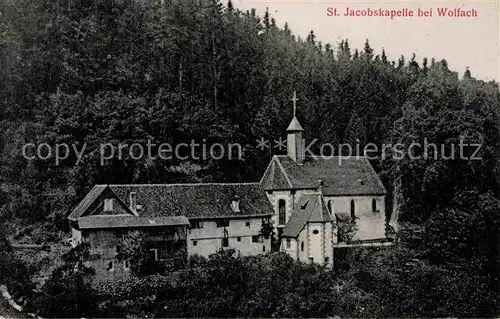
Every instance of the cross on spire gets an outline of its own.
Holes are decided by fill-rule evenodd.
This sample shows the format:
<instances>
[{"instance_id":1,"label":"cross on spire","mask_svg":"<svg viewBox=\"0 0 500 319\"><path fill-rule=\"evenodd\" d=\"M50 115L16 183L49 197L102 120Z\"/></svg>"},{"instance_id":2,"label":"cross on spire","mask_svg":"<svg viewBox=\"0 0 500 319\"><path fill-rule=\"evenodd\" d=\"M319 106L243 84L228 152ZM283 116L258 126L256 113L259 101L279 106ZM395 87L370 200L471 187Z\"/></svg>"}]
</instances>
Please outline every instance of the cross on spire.
<instances>
[{"instance_id":1,"label":"cross on spire","mask_svg":"<svg viewBox=\"0 0 500 319\"><path fill-rule=\"evenodd\" d=\"M294 91L293 94L293 98L290 100L293 101L293 115L295 118L296 114L296 103L298 100L296 96L296 91Z\"/></svg>"}]
</instances>

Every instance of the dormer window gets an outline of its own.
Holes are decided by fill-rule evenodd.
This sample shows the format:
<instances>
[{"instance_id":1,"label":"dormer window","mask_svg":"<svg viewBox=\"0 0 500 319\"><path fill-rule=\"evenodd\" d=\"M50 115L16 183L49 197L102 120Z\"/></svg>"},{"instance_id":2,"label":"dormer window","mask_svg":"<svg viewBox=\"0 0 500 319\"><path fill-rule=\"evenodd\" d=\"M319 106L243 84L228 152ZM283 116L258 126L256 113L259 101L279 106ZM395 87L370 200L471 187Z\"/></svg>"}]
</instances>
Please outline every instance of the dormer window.
<instances>
[{"instance_id":1,"label":"dormer window","mask_svg":"<svg viewBox=\"0 0 500 319\"><path fill-rule=\"evenodd\" d=\"M135 192L131 192L129 195L129 207L134 213L137 209L137 193Z\"/></svg>"},{"instance_id":2,"label":"dormer window","mask_svg":"<svg viewBox=\"0 0 500 319\"><path fill-rule=\"evenodd\" d=\"M240 203L239 196L237 195L235 195L231 204L231 209L232 207L233 212L240 212Z\"/></svg>"},{"instance_id":3,"label":"dormer window","mask_svg":"<svg viewBox=\"0 0 500 319\"><path fill-rule=\"evenodd\" d=\"M106 198L104 201L104 212L112 212L113 210L113 199L111 198Z\"/></svg>"}]
</instances>

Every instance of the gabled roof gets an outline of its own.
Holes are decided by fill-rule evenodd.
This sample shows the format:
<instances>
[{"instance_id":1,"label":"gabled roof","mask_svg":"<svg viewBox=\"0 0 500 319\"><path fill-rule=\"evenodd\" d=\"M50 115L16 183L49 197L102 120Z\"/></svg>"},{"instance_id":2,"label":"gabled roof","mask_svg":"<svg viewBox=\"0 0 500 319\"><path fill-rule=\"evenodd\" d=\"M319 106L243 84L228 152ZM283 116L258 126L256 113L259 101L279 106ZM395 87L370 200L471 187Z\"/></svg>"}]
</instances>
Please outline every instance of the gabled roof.
<instances>
[{"instance_id":1,"label":"gabled roof","mask_svg":"<svg viewBox=\"0 0 500 319\"><path fill-rule=\"evenodd\" d=\"M79 204L74 208L72 212L68 217L68 219L72 220L76 220L76 218L80 217L82 213L86 211L95 201L102 193L106 188L106 185L95 185L89 192Z\"/></svg>"},{"instance_id":2,"label":"gabled roof","mask_svg":"<svg viewBox=\"0 0 500 319\"><path fill-rule=\"evenodd\" d=\"M385 195L386 191L380 179L369 162L367 158L353 156L349 158L329 157L315 157L307 156L302 164L298 164L287 156L282 155L273 157L273 164L281 169L280 174L284 174L284 179L288 182L288 186L282 183L276 183L274 178L271 175L272 170L267 170L261 181L264 190L295 189L317 189L319 180L323 181L322 193L325 195L335 196L358 195Z\"/></svg>"},{"instance_id":3,"label":"gabled roof","mask_svg":"<svg viewBox=\"0 0 500 319\"><path fill-rule=\"evenodd\" d=\"M283 230L282 236L296 238L307 224L307 223L322 222L333 222L334 220L324 202L323 196L320 194L309 194L305 195L302 195L296 208L293 210L292 215L289 221L286 225Z\"/></svg>"},{"instance_id":4,"label":"gabled roof","mask_svg":"<svg viewBox=\"0 0 500 319\"><path fill-rule=\"evenodd\" d=\"M89 192L81 202L79 203L68 217L69 220L76 220L91 210L93 210L97 207L96 202L100 199L105 198L115 198L118 202L119 207L120 205L120 211L116 211L106 214L112 214L123 213L128 214L133 216L134 214L130 209L124 200L118 197L108 185L95 185Z\"/></svg>"},{"instance_id":5,"label":"gabled roof","mask_svg":"<svg viewBox=\"0 0 500 319\"><path fill-rule=\"evenodd\" d=\"M73 212L69 218L75 220L88 214L87 210L105 189L109 188L119 201L128 205L131 191L136 193L136 203L142 207L138 212L139 217L156 218L161 217L184 216L188 218L209 218L267 216L274 214L273 209L265 193L258 183L210 183L206 184L147 184L125 185L99 185L95 186ZM239 210L235 211L230 205L237 195L239 200ZM115 217L115 221L122 217Z\"/></svg>"},{"instance_id":6,"label":"gabled roof","mask_svg":"<svg viewBox=\"0 0 500 319\"><path fill-rule=\"evenodd\" d=\"M78 218L78 225L80 229L89 229L112 228L147 227L172 226L189 225L189 220L183 216L160 217L154 218L149 218L126 215L99 215L95 216L89 216Z\"/></svg>"},{"instance_id":7,"label":"gabled roof","mask_svg":"<svg viewBox=\"0 0 500 319\"><path fill-rule=\"evenodd\" d=\"M304 130L298 121L296 117L293 117L293 118L289 125L287 129L287 131L304 131Z\"/></svg>"},{"instance_id":8,"label":"gabled roof","mask_svg":"<svg viewBox=\"0 0 500 319\"><path fill-rule=\"evenodd\" d=\"M284 170L279 161L278 161L273 157L261 180L261 187L266 190L271 189L273 190L286 189L293 187L290 180L288 179Z\"/></svg>"}]
</instances>

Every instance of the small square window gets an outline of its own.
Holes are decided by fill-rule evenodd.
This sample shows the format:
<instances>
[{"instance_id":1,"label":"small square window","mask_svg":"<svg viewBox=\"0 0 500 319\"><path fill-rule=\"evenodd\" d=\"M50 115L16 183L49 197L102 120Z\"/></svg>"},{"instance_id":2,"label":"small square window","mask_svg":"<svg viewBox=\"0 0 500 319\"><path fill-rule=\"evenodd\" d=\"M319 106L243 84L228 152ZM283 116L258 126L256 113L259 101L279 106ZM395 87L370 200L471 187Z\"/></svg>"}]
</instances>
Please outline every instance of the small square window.
<instances>
[{"instance_id":1,"label":"small square window","mask_svg":"<svg viewBox=\"0 0 500 319\"><path fill-rule=\"evenodd\" d=\"M197 242L195 239L193 242L193 246L197 246Z\"/></svg>"},{"instance_id":2,"label":"small square window","mask_svg":"<svg viewBox=\"0 0 500 319\"><path fill-rule=\"evenodd\" d=\"M217 227L228 227L229 225L229 219L217 219L216 221Z\"/></svg>"},{"instance_id":3,"label":"small square window","mask_svg":"<svg viewBox=\"0 0 500 319\"><path fill-rule=\"evenodd\" d=\"M314 260L311 256L309 259L310 263L313 263L314 261Z\"/></svg>"},{"instance_id":4,"label":"small square window","mask_svg":"<svg viewBox=\"0 0 500 319\"><path fill-rule=\"evenodd\" d=\"M109 212L113 211L113 199L111 198L106 198L104 201L104 212Z\"/></svg>"},{"instance_id":5,"label":"small square window","mask_svg":"<svg viewBox=\"0 0 500 319\"><path fill-rule=\"evenodd\" d=\"M324 260L325 263L328 263L329 261L329 257L325 257Z\"/></svg>"},{"instance_id":6,"label":"small square window","mask_svg":"<svg viewBox=\"0 0 500 319\"><path fill-rule=\"evenodd\" d=\"M250 227L251 224L250 221L248 221L244 224L248 227Z\"/></svg>"},{"instance_id":7,"label":"small square window","mask_svg":"<svg viewBox=\"0 0 500 319\"><path fill-rule=\"evenodd\" d=\"M259 243L261 242L260 237L261 236L252 236L252 242L255 243Z\"/></svg>"},{"instance_id":8,"label":"small square window","mask_svg":"<svg viewBox=\"0 0 500 319\"><path fill-rule=\"evenodd\" d=\"M241 242L241 237L237 237L237 241L240 242Z\"/></svg>"},{"instance_id":9,"label":"small square window","mask_svg":"<svg viewBox=\"0 0 500 319\"><path fill-rule=\"evenodd\" d=\"M202 228L204 227L203 220L195 219L194 220L190 220L190 227L191 229Z\"/></svg>"},{"instance_id":10,"label":"small square window","mask_svg":"<svg viewBox=\"0 0 500 319\"><path fill-rule=\"evenodd\" d=\"M223 238L222 241L222 247L228 247L229 245L229 239L227 238Z\"/></svg>"},{"instance_id":11,"label":"small square window","mask_svg":"<svg viewBox=\"0 0 500 319\"><path fill-rule=\"evenodd\" d=\"M124 269L124 270L128 271L126 270L130 270L130 262L127 260L125 260L123 265Z\"/></svg>"},{"instance_id":12,"label":"small square window","mask_svg":"<svg viewBox=\"0 0 500 319\"><path fill-rule=\"evenodd\" d=\"M114 271L113 262L109 262L107 267L106 270L109 271Z\"/></svg>"},{"instance_id":13,"label":"small square window","mask_svg":"<svg viewBox=\"0 0 500 319\"><path fill-rule=\"evenodd\" d=\"M158 253L157 249L150 249L149 252L150 252L150 256L152 260L157 261L158 259Z\"/></svg>"}]
</instances>

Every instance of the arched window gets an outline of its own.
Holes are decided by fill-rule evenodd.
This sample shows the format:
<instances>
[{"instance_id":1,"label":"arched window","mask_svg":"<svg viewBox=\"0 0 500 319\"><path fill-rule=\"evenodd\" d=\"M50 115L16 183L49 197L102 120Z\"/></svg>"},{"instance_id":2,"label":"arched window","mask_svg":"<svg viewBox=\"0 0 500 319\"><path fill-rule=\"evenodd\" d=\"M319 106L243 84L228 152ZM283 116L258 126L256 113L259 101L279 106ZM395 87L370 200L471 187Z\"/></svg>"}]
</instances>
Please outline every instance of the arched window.
<instances>
[{"instance_id":1,"label":"arched window","mask_svg":"<svg viewBox=\"0 0 500 319\"><path fill-rule=\"evenodd\" d=\"M355 215L355 204L354 200L351 200L350 207L351 218L354 220L356 216Z\"/></svg>"},{"instance_id":2,"label":"arched window","mask_svg":"<svg viewBox=\"0 0 500 319\"><path fill-rule=\"evenodd\" d=\"M279 216L278 224L281 225L285 225L286 223L286 201L282 199L278 201L278 218Z\"/></svg>"},{"instance_id":3,"label":"arched window","mask_svg":"<svg viewBox=\"0 0 500 319\"><path fill-rule=\"evenodd\" d=\"M328 203L328 208L331 214L332 214L336 213L334 211L334 202L333 200L329 200Z\"/></svg>"},{"instance_id":4,"label":"arched window","mask_svg":"<svg viewBox=\"0 0 500 319\"><path fill-rule=\"evenodd\" d=\"M377 204L376 199L372 199L372 210L373 212L377 212L378 211L377 208Z\"/></svg>"}]
</instances>

